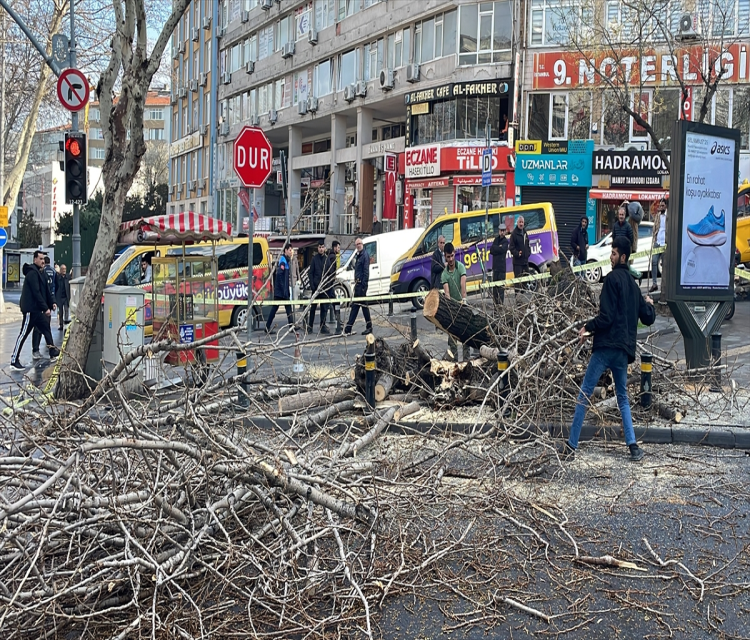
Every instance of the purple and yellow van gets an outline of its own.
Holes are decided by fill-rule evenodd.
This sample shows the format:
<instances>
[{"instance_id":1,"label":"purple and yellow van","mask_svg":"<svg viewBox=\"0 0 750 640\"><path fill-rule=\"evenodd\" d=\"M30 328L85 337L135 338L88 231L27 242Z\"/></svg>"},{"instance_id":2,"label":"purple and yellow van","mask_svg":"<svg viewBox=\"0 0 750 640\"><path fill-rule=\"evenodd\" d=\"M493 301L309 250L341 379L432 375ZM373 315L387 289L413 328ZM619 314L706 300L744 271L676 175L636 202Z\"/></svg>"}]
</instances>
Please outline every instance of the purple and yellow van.
<instances>
[{"instance_id":1,"label":"purple and yellow van","mask_svg":"<svg viewBox=\"0 0 750 640\"><path fill-rule=\"evenodd\" d=\"M487 241L485 245L485 211L476 211L443 215L432 222L412 248L397 260L392 269L391 280L392 293L428 292L430 288L431 258L437 246L438 237L442 235L456 247L456 259L462 261L467 271L467 291L478 290L484 270L491 275L492 259L489 250L500 223L512 230L519 216L523 216L531 247L529 266L531 274L544 272L550 263L559 261L559 244L553 207L549 202L489 210L489 225L487 231ZM508 254L506 268L509 279L513 277L512 259ZM416 298L420 306L423 298Z\"/></svg>"}]
</instances>

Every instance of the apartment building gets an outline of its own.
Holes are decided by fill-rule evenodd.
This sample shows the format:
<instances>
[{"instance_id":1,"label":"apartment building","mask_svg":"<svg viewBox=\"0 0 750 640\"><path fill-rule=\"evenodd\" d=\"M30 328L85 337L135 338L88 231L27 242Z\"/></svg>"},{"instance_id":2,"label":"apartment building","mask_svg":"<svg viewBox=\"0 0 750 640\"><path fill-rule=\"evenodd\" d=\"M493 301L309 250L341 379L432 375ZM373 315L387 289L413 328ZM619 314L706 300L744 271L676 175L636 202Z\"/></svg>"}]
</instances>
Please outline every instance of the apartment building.
<instances>
[{"instance_id":1,"label":"apartment building","mask_svg":"<svg viewBox=\"0 0 750 640\"><path fill-rule=\"evenodd\" d=\"M381 220L385 229L426 224L446 210L483 208L479 157L489 128L495 168L490 198L494 204L514 201L512 138L518 97L517 4L510 0L491 2L432 0L411 3L400 0L220 0L214 31L204 31L208 4L193 2L175 33L172 145L184 145L171 156L171 209L213 210L213 215L238 224L238 182L231 165L233 142L244 125L261 126L273 145L276 168L282 151L288 159L288 190L283 194L280 170L255 197L261 227L276 232L286 228L286 207L296 232L353 233L370 231L374 219ZM211 33L215 34L216 78L210 76ZM208 88L216 86L215 133Z\"/></svg>"}]
</instances>

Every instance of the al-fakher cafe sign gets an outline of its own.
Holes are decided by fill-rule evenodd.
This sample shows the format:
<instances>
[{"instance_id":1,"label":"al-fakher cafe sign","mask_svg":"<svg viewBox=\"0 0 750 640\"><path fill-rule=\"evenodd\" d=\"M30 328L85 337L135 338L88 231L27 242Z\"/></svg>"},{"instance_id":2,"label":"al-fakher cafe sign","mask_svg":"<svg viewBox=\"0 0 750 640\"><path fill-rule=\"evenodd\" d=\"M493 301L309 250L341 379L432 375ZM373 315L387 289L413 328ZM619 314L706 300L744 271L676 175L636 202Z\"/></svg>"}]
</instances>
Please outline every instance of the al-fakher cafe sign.
<instances>
[{"instance_id":1,"label":"al-fakher cafe sign","mask_svg":"<svg viewBox=\"0 0 750 640\"><path fill-rule=\"evenodd\" d=\"M406 105L413 105L417 104L462 97L487 97L508 94L509 90L509 82L494 80L484 80L479 81L460 83L451 83L440 86L412 92L405 94L404 99Z\"/></svg>"}]
</instances>

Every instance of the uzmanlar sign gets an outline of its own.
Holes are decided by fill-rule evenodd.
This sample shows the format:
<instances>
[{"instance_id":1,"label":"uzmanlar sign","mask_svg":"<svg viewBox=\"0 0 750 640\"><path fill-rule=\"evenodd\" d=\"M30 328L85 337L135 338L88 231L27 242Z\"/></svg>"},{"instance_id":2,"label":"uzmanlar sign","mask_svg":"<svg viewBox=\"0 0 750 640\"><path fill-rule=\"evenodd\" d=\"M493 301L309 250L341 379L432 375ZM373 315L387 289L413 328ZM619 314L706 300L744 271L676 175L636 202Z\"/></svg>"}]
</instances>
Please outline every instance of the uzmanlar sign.
<instances>
[{"instance_id":1,"label":"uzmanlar sign","mask_svg":"<svg viewBox=\"0 0 750 640\"><path fill-rule=\"evenodd\" d=\"M667 244L668 275L665 290L669 300L694 300L712 302L731 301L733 294L734 240L736 227L740 132L736 130L684 121L675 124L675 144L672 154L672 175Z\"/></svg>"}]
</instances>

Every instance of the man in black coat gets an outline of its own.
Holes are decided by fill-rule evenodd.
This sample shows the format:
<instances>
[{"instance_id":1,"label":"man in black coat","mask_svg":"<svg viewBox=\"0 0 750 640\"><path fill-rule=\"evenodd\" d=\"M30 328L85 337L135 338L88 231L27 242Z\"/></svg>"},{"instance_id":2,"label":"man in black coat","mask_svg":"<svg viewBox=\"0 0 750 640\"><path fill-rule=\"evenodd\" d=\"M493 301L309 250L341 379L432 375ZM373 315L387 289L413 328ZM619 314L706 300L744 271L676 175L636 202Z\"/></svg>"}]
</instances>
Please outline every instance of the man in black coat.
<instances>
[{"instance_id":1,"label":"man in black coat","mask_svg":"<svg viewBox=\"0 0 750 640\"><path fill-rule=\"evenodd\" d=\"M332 247L327 254L326 259L322 285L325 290L326 298L332 302L327 303L333 307L334 315L337 321L336 325L337 329L337 333L341 333L340 312L340 304L337 299L335 290L336 276L340 259L340 243L333 240Z\"/></svg>"},{"instance_id":2,"label":"man in black coat","mask_svg":"<svg viewBox=\"0 0 750 640\"><path fill-rule=\"evenodd\" d=\"M328 310L328 306L323 300L327 299L327 283L324 283L324 278L326 274L326 268L327 260L325 243L322 238L318 243L317 252L313 257L309 273L310 284L312 295L312 300L320 298L320 332L323 334L329 334L330 332L326 324L326 314ZM307 329L310 333L313 331L316 311L318 306L316 302L311 302L307 322Z\"/></svg>"},{"instance_id":3,"label":"man in black coat","mask_svg":"<svg viewBox=\"0 0 750 640\"><path fill-rule=\"evenodd\" d=\"M435 251L433 252L431 262L431 289L442 289L441 281L442 273L445 268L445 256L444 252L446 241L445 236L441 235L438 238L438 245Z\"/></svg>"},{"instance_id":4,"label":"man in black coat","mask_svg":"<svg viewBox=\"0 0 750 640\"><path fill-rule=\"evenodd\" d=\"M356 238L355 245L357 252L355 259L355 274L354 297L366 297L369 284L370 257L368 253L364 248L363 240L360 238ZM353 326L361 307L363 315L366 322L366 327L361 335L366 335L372 332L373 328L370 314L367 302L358 303L354 302L344 330L345 335L351 335Z\"/></svg>"},{"instance_id":5,"label":"man in black coat","mask_svg":"<svg viewBox=\"0 0 750 640\"><path fill-rule=\"evenodd\" d=\"M492 278L494 282L505 281L507 273L507 256L509 247L509 243L506 234L506 229L504 225L500 224L497 235L492 244L490 250L492 257ZM493 297L496 304L502 304L504 300L505 287L501 286L492 287Z\"/></svg>"},{"instance_id":6,"label":"man in black coat","mask_svg":"<svg viewBox=\"0 0 750 640\"><path fill-rule=\"evenodd\" d=\"M282 255L277 263L274 278L274 300L291 300L290 282L291 264L293 250L290 244L284 246ZM274 333L273 327L273 321L278 310L279 306L275 305L271 308L266 324L266 332L270 334ZM294 325L293 309L290 304L284 305L289 325Z\"/></svg>"},{"instance_id":7,"label":"man in black coat","mask_svg":"<svg viewBox=\"0 0 750 640\"><path fill-rule=\"evenodd\" d=\"M588 234L587 230L588 224L588 218L584 215L580 221L580 225L576 227L571 235L570 244L573 255L573 262L574 266L578 266L586 264L587 259L588 239ZM578 276L582 276L582 272L578 272Z\"/></svg>"},{"instance_id":8,"label":"man in black coat","mask_svg":"<svg viewBox=\"0 0 750 640\"><path fill-rule=\"evenodd\" d=\"M628 268L631 246L627 238L620 236L613 239L611 255L612 272L605 278L601 293L599 314L580 329L579 336L582 341L593 332L592 355L581 388L568 441L559 444L558 451L563 458L571 458L576 450L589 399L600 377L607 368L611 370L616 389L617 400L622 418L625 441L629 448L631 460L640 461L645 453L638 447L634 432L627 390L628 364L635 361L638 321L650 327L655 321L655 311L650 297L643 298L640 290L631 277Z\"/></svg>"},{"instance_id":9,"label":"man in black coat","mask_svg":"<svg viewBox=\"0 0 750 640\"><path fill-rule=\"evenodd\" d=\"M59 355L59 351L55 346L50 330L49 319L56 306L44 272L44 253L40 251L35 251L33 259L33 265L26 264L22 269L25 277L20 302L20 309L23 314L22 326L11 357L11 368L15 370L25 370L25 366L20 363L19 356L26 339L33 329L37 329L45 339L49 351L50 359L55 360Z\"/></svg>"},{"instance_id":10,"label":"man in black coat","mask_svg":"<svg viewBox=\"0 0 750 640\"><path fill-rule=\"evenodd\" d=\"M514 277L518 278L528 274L529 258L531 254L529 239L528 235L525 230L525 221L523 216L520 216L517 221L516 227L514 228L509 241L509 249L511 253L514 272ZM521 286L516 288L523 288L522 284Z\"/></svg>"},{"instance_id":11,"label":"man in black coat","mask_svg":"<svg viewBox=\"0 0 750 640\"><path fill-rule=\"evenodd\" d=\"M55 296L58 309L58 326L61 332L64 328L64 324L68 322L69 305L71 296L70 293L70 281L67 272L67 267L63 263L60 267L60 272L56 274L56 279Z\"/></svg>"}]
</instances>

